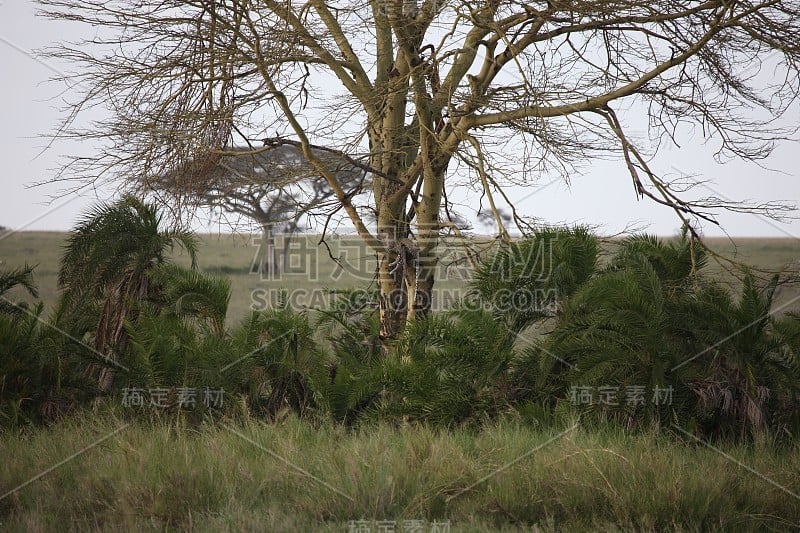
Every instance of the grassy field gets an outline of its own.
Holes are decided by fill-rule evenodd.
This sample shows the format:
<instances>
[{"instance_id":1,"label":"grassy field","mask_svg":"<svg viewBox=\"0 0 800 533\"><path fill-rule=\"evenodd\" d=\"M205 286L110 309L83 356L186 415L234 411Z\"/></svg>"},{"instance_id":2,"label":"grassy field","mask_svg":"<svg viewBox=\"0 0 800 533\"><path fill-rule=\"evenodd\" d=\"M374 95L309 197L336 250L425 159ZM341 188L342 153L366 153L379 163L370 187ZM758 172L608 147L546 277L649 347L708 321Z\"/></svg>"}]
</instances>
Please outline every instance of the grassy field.
<instances>
[{"instance_id":1,"label":"grassy field","mask_svg":"<svg viewBox=\"0 0 800 533\"><path fill-rule=\"evenodd\" d=\"M328 239L332 255L340 259L341 266L332 260L326 248L318 244L319 236L303 235L296 239L288 255L287 273L271 278L257 272L259 245L258 236L225 234L215 235L200 235L199 267L205 271L226 276L231 280L232 292L228 320L238 320L252 307L275 303L281 290L289 291L290 302L298 306L306 305L314 307L325 297L324 289L365 288L370 285L374 271L374 257L356 237ZM50 309L57 299L57 276L60 258L66 237L66 233L44 232L19 232L0 237L0 268L18 267L26 263L38 265L35 273L42 299ZM733 243L726 239L710 239L708 243L714 251L726 257L764 269L776 270L787 268L797 271L800 266L800 239L742 238ZM445 305L463 293L469 272L460 245L446 243L439 248L443 258L434 305ZM784 287L775 299L775 306L781 310L800 309L800 288ZM718 271L724 278L731 279L722 266L710 260L709 269ZM177 249L176 254L181 262L188 264L188 258ZM458 265L451 264L461 260Z\"/></svg>"},{"instance_id":2,"label":"grassy field","mask_svg":"<svg viewBox=\"0 0 800 533\"><path fill-rule=\"evenodd\" d=\"M542 431L507 421L477 432L433 430L421 427L370 426L353 432L330 424L319 426L290 417L272 426L248 420L189 427L174 418L168 423L127 422L121 417L89 413L51 428L0 439L0 453L6 462L0 476L0 529L7 531L116 530L133 531L411 531L412 520L423 527L416 531L442 531L449 525L449 531L643 531L666 530L705 531L795 530L800 524L800 448L777 449L765 443L720 449L652 434L631 435L567 424L562 428ZM380 524L393 524L396 529L378 529Z\"/></svg>"}]
</instances>

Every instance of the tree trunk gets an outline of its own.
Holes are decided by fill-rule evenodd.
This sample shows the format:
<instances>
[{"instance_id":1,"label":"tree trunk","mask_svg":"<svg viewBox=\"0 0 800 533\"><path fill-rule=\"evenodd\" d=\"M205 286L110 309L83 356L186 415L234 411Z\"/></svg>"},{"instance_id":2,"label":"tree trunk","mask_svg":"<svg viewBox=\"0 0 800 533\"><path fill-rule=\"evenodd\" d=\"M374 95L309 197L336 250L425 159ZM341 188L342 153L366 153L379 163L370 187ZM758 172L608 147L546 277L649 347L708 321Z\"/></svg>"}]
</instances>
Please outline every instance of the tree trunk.
<instances>
[{"instance_id":1,"label":"tree trunk","mask_svg":"<svg viewBox=\"0 0 800 533\"><path fill-rule=\"evenodd\" d=\"M413 304L409 310L408 319L410 320L427 315L431 310L433 299L433 291L436 275L436 268L438 263L437 250L440 230L439 217L446 165L440 165L426 170L422 193L417 208L417 259Z\"/></svg>"},{"instance_id":2,"label":"tree trunk","mask_svg":"<svg viewBox=\"0 0 800 533\"><path fill-rule=\"evenodd\" d=\"M262 224L262 245L263 247L261 257L260 271L262 275L267 277L267 279L272 279L275 273L274 248L274 237L272 231L272 224Z\"/></svg>"},{"instance_id":3,"label":"tree trunk","mask_svg":"<svg viewBox=\"0 0 800 533\"><path fill-rule=\"evenodd\" d=\"M289 252L291 243L296 234L300 232L299 219L301 218L297 217L293 220L284 226L283 236L284 236L283 244L278 262L278 268L280 273L286 273L289 267Z\"/></svg>"},{"instance_id":4,"label":"tree trunk","mask_svg":"<svg viewBox=\"0 0 800 533\"><path fill-rule=\"evenodd\" d=\"M281 253L281 257L279 259L277 267L281 273L286 272L289 266L288 262L289 252L291 241L293 237L296 230L291 230L291 229L284 234L284 240Z\"/></svg>"},{"instance_id":5,"label":"tree trunk","mask_svg":"<svg viewBox=\"0 0 800 533\"><path fill-rule=\"evenodd\" d=\"M407 238L408 233L407 226L403 221L404 215L404 204L399 208L387 205L380 211L378 225L378 235L386 251L378 253L378 269L380 326L380 336L385 352L388 348L388 343L397 338L404 327L408 310L408 293L405 284L405 265L402 248L400 244L401 240Z\"/></svg>"}]
</instances>

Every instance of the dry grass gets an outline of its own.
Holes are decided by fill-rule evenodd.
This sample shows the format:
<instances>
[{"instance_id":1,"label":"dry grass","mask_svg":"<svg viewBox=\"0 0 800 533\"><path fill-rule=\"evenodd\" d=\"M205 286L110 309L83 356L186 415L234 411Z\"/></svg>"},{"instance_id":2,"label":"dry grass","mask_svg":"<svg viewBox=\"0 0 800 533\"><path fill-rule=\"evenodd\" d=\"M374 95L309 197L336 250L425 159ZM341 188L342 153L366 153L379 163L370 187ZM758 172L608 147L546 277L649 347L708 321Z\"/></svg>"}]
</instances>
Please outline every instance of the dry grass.
<instances>
[{"instance_id":1,"label":"dry grass","mask_svg":"<svg viewBox=\"0 0 800 533\"><path fill-rule=\"evenodd\" d=\"M51 428L1 438L0 453L7 460L0 477L0 492L7 492L117 429L118 433L0 500L0 530L69 530L346 531L352 520L380 521L394 521L399 532L404 520L450 521L451 531L528 530L534 526L546 531L605 530L785 530L800 526L800 448L777 449L765 443L748 447L726 447L723 454L710 448L651 434L628 436L610 429L536 430L507 421L477 432L443 432L421 427L392 428L379 425L352 431L328 424L317 426L290 417L274 426L252 421L230 425L224 422L192 429L175 420L151 424L138 422L128 426L117 416L87 413Z\"/></svg>"}]
</instances>

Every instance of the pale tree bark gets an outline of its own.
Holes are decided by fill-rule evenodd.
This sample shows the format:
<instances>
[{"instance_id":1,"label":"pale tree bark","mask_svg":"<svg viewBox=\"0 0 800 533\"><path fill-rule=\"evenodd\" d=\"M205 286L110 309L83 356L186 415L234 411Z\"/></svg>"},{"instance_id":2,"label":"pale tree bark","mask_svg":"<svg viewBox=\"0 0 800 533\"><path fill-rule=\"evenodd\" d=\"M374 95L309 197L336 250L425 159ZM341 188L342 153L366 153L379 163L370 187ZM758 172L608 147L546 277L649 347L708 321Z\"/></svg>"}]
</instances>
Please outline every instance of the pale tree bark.
<instances>
[{"instance_id":1,"label":"pale tree bark","mask_svg":"<svg viewBox=\"0 0 800 533\"><path fill-rule=\"evenodd\" d=\"M72 81L87 89L67 119L62 133L108 141L110 148L93 160L79 159L69 168L85 180L97 179L111 168L129 187L147 191L155 188L150 176L179 175L177 193L209 187L204 178L239 142L249 145L251 155L281 144L295 145L314 174L326 183L338 209L377 256L382 338L390 345L408 321L431 311L442 231L454 226L448 197L457 187L472 188L493 214L501 240L511 239L500 212L510 208L517 230L526 228L505 188L530 183L531 174L568 176L586 159L616 153L631 177L635 198L647 197L675 211L692 229L700 220L714 221L713 209L760 210L716 197L693 202L685 200L648 163L664 142L673 142L680 123L698 125L715 138L721 154L753 161L769 156L775 141L794 135L772 122L797 103L800 53L800 6L791 1L663 0L650 1L376 0L347 2L248 0L141 1L134 8L121 0L39 0L49 17L82 21L103 28L100 47L59 46L51 54L82 65ZM648 115L652 143L634 141L616 110L638 104ZM333 154L361 168L371 178L371 194L361 195L344 182L335 162L324 154ZM110 110L111 118L97 127L81 131L73 120L82 108L100 103ZM751 72L768 65L779 72L769 85L758 80ZM784 205L770 205L760 211L779 216ZM117 46L122 34L127 46Z\"/></svg>"}]
</instances>

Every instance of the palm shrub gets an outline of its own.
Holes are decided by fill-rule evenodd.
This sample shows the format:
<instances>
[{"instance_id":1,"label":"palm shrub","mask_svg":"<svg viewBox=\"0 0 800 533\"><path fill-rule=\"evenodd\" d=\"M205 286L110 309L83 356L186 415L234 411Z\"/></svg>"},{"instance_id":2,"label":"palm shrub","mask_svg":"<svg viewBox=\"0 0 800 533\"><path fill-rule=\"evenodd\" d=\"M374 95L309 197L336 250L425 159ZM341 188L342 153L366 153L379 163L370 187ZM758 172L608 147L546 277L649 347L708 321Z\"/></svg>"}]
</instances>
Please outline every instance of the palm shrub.
<instances>
[{"instance_id":1,"label":"palm shrub","mask_svg":"<svg viewBox=\"0 0 800 533\"><path fill-rule=\"evenodd\" d=\"M41 304L27 313L0 313L0 417L3 425L15 425L21 422L30 421L36 416L37 407L43 402L46 391L52 387L58 389L58 371L53 375L51 363L52 352L42 351L43 332L39 319L42 309Z\"/></svg>"},{"instance_id":2,"label":"palm shrub","mask_svg":"<svg viewBox=\"0 0 800 533\"><path fill-rule=\"evenodd\" d=\"M629 267L635 267L643 261L647 262L655 272L661 282L670 293L680 290L688 290L702 277L702 271L707 263L707 256L705 250L697 240L689 237L685 229L678 240L673 242L666 242L653 235L643 234L634 235L622 240L611 260L608 270L623 270Z\"/></svg>"},{"instance_id":3,"label":"palm shrub","mask_svg":"<svg viewBox=\"0 0 800 533\"><path fill-rule=\"evenodd\" d=\"M60 314L68 321L86 321L86 309L97 308L94 325L87 333L95 349L113 359L124 353L128 339L125 323L136 318L139 303L153 297L152 271L167 261L167 253L178 243L188 252L194 267L198 244L192 234L182 230L161 230L162 217L155 205L146 203L132 196L126 196L116 203L98 205L81 220L68 238L59 273L59 283L62 293ZM109 390L113 381L112 367L95 365L92 369L99 370L98 382L102 390Z\"/></svg>"},{"instance_id":4,"label":"palm shrub","mask_svg":"<svg viewBox=\"0 0 800 533\"><path fill-rule=\"evenodd\" d=\"M241 357L228 335L218 335L198 329L192 321L174 314L165 313L160 315L150 314L140 316L136 323L128 325L129 341L126 363L129 371L119 374L117 380L120 386L130 389L148 390L161 389L169 396L165 406L171 410L180 408L180 391L189 391L195 398L194 405L186 405L191 411L199 413L205 412L207 406L202 404L200 396L206 390L222 391L222 405L233 402L242 390L241 376L234 370L225 372L229 365Z\"/></svg>"},{"instance_id":5,"label":"palm shrub","mask_svg":"<svg viewBox=\"0 0 800 533\"><path fill-rule=\"evenodd\" d=\"M439 425L450 426L478 423L509 410L513 392L509 387L507 369L513 353L514 335L502 322L494 320L489 311L478 309L461 309L420 318L408 324L392 354L383 362L385 389L378 404L378 414L395 420L418 421Z\"/></svg>"},{"instance_id":6,"label":"palm shrub","mask_svg":"<svg viewBox=\"0 0 800 533\"><path fill-rule=\"evenodd\" d=\"M551 408L568 399L587 414L624 423L629 426L656 423L663 426L672 424L704 435L740 438L765 431L769 427L789 428L797 423L799 325L793 315L777 321L770 314L777 278L760 288L751 274L745 274L739 298L703 274L706 258L700 245L685 236L669 244L649 235L637 235L622 241L608 265L582 284L566 302L554 331L521 352L512 365L515 386L523 392L523 397Z\"/></svg>"},{"instance_id":7,"label":"palm shrub","mask_svg":"<svg viewBox=\"0 0 800 533\"><path fill-rule=\"evenodd\" d=\"M778 374L777 390L773 391L771 399L775 404L775 408L770 417L770 424L777 432L795 436L800 435L800 313L794 312L773 320L772 333L780 339L780 348L773 356L787 370Z\"/></svg>"},{"instance_id":8,"label":"palm shrub","mask_svg":"<svg viewBox=\"0 0 800 533\"><path fill-rule=\"evenodd\" d=\"M38 297L38 290L34 282L33 275L34 268L26 264L23 268L0 271L0 419L4 425L16 424L25 419L31 410L29 406L37 405L41 400L40 396L44 390L45 372L44 368L47 362L42 360L42 355L39 344L41 333L39 318L42 312L41 303L31 310L27 302L10 299L10 292L19 287L35 298Z\"/></svg>"},{"instance_id":9,"label":"palm shrub","mask_svg":"<svg viewBox=\"0 0 800 533\"><path fill-rule=\"evenodd\" d=\"M316 328L326 340L332 355L327 365L327 379L316 380L319 405L336 421L349 425L354 424L371 409L384 388L384 372L383 357L379 335L380 327L377 302L377 291L357 290L338 290L329 307L318 310Z\"/></svg>"},{"instance_id":10,"label":"palm shrub","mask_svg":"<svg viewBox=\"0 0 800 533\"><path fill-rule=\"evenodd\" d=\"M664 275L665 270L658 270L645 254L626 256L624 269L618 261L612 261L612 265L582 286L568 302L558 327L539 349L533 349L539 356L538 372L541 380L550 382L550 393L583 406L584 400L575 399L576 392L588 391L591 398L585 407L587 411L600 411L603 417L610 417L630 425L652 422L668 425L676 417L686 416L692 409L691 395L687 385L693 366L676 367L684 360L688 347L685 335L687 326L682 294L673 290L679 280ZM655 248L663 245L653 242Z\"/></svg>"},{"instance_id":11,"label":"palm shrub","mask_svg":"<svg viewBox=\"0 0 800 533\"><path fill-rule=\"evenodd\" d=\"M24 312L28 305L25 301L13 301L10 296L10 292L14 289L20 288L30 296L34 298L38 298L38 290L34 282L34 272L35 266L30 266L26 264L24 267L8 270L0 271L0 313L8 315L18 315Z\"/></svg>"},{"instance_id":12,"label":"palm shrub","mask_svg":"<svg viewBox=\"0 0 800 533\"><path fill-rule=\"evenodd\" d=\"M193 321L202 334L225 336L225 322L231 295L230 279L169 263L163 263L153 270L152 278L157 287L151 299L162 314L171 314L186 320Z\"/></svg>"},{"instance_id":13,"label":"palm shrub","mask_svg":"<svg viewBox=\"0 0 800 533\"><path fill-rule=\"evenodd\" d=\"M476 270L471 286L470 307L488 307L493 319L518 336L517 352L510 363L515 392L522 401L548 404L564 388L552 379L568 368L563 360L549 352L541 341L542 330L552 329L557 324L570 297L595 275L599 268L600 254L598 238L586 227L579 226L574 228L540 228L529 238L506 245L482 262Z\"/></svg>"},{"instance_id":14,"label":"palm shrub","mask_svg":"<svg viewBox=\"0 0 800 533\"><path fill-rule=\"evenodd\" d=\"M142 384L174 387L182 385L202 385L209 386L221 380L213 375L234 357L225 326L225 318L230 297L230 280L171 264L163 264L155 268L151 274L153 293L150 299L138 303L136 320L126 321L126 329L129 339L127 362L132 369L126 379Z\"/></svg>"},{"instance_id":15,"label":"palm shrub","mask_svg":"<svg viewBox=\"0 0 800 533\"><path fill-rule=\"evenodd\" d=\"M76 358L72 355L86 350L78 342L49 325L43 316L43 306L41 302L31 306L27 302L9 299L8 293L15 287L23 287L32 297L37 297L38 293L33 278L33 267L26 266L22 268L0 272L0 425L15 425L28 422L52 420L60 416L85 398L87 385L81 381L75 366Z\"/></svg>"},{"instance_id":16,"label":"palm shrub","mask_svg":"<svg viewBox=\"0 0 800 533\"><path fill-rule=\"evenodd\" d=\"M311 413L317 406L317 384L327 380L329 361L328 356L319 346L314 337L314 330L306 312L297 312L284 305L278 308L251 312L232 333L232 340L235 352L240 356L224 370L242 375L245 390L251 409L270 418L285 410L293 411L302 415Z\"/></svg>"},{"instance_id":17,"label":"palm shrub","mask_svg":"<svg viewBox=\"0 0 800 533\"><path fill-rule=\"evenodd\" d=\"M587 414L617 421L629 426L655 423L667 426L675 420L686 420L692 416L693 398L688 382L695 370L695 365L680 365L695 346L690 328L693 322L687 313L693 292L701 283L700 270L705 264L705 256L701 248L684 233L678 242L668 243L650 235L635 235L622 241L606 266L584 282L566 303L560 320L552 334L525 350L514 363L515 378L531 400L551 407L567 401Z\"/></svg>"},{"instance_id":18,"label":"palm shrub","mask_svg":"<svg viewBox=\"0 0 800 533\"><path fill-rule=\"evenodd\" d=\"M419 317L408 324L402 335L387 354L381 352L376 294L366 291L340 291L331 308L321 310L317 326L328 341L332 351L327 378L314 381L320 404L335 420L351 425L363 420L386 419L397 421L415 421L447 426L476 423L508 409L512 392L508 390L506 370L514 341L514 333L485 310L466 307L459 310Z\"/></svg>"},{"instance_id":19,"label":"palm shrub","mask_svg":"<svg viewBox=\"0 0 800 533\"><path fill-rule=\"evenodd\" d=\"M782 320L776 320L771 313L773 297L778 283L777 275L765 286L759 287L753 275L746 272L738 301L722 289L710 289L698 296L693 314L691 329L698 342L693 362L698 367L699 376L691 381L690 385L697 396L697 409L702 418L702 431L711 436L740 438L758 433L787 424L785 414L797 413L796 401L800 385L797 351L800 330L795 316L790 315Z\"/></svg>"},{"instance_id":20,"label":"palm shrub","mask_svg":"<svg viewBox=\"0 0 800 533\"><path fill-rule=\"evenodd\" d=\"M585 227L570 228L544 228L536 230L531 238L505 245L477 267L471 287L472 293L479 301L489 305L495 319L503 322L508 329L517 333L537 322L558 316L561 306L597 269L599 257L598 239Z\"/></svg>"},{"instance_id":21,"label":"palm shrub","mask_svg":"<svg viewBox=\"0 0 800 533\"><path fill-rule=\"evenodd\" d=\"M198 395L207 389L223 390L223 406L228 397L228 404L244 390L244 382L234 363L244 355L238 351L225 327L225 319L230 298L230 280L168 263L164 263L154 268L150 275L154 294L147 300L138 304L136 319L125 322L128 339L126 358L127 371L117 379L131 389L157 388L169 390L171 407L180 406L177 398L180 390L189 390ZM192 409L202 413L206 411L198 399Z\"/></svg>"}]
</instances>

